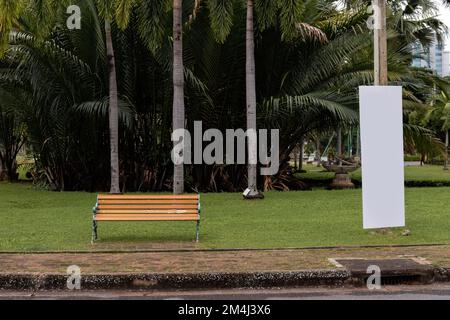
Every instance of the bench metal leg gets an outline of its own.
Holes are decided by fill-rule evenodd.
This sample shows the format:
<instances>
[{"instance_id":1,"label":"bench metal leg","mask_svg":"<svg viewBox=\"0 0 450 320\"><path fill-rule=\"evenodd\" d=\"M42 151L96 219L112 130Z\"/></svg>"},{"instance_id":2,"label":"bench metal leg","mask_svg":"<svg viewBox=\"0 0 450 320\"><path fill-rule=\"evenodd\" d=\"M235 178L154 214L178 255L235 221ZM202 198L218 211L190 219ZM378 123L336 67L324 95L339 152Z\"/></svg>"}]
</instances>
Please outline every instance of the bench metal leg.
<instances>
[{"instance_id":1,"label":"bench metal leg","mask_svg":"<svg viewBox=\"0 0 450 320\"><path fill-rule=\"evenodd\" d=\"M196 232L196 242L200 241L199 240L199 234L200 220L197 221Z\"/></svg>"},{"instance_id":2,"label":"bench metal leg","mask_svg":"<svg viewBox=\"0 0 450 320\"><path fill-rule=\"evenodd\" d=\"M95 220L93 220L92 231L92 238L91 243L93 243L98 239L97 232L97 221Z\"/></svg>"}]
</instances>

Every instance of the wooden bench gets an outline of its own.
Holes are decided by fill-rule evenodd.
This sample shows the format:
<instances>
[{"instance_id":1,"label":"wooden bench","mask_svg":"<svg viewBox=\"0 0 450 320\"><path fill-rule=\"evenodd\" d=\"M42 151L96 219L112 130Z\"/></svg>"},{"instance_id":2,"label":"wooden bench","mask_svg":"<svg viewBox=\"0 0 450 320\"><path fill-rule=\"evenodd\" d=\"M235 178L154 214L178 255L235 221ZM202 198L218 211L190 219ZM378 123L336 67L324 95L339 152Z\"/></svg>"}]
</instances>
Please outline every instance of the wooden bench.
<instances>
[{"instance_id":1,"label":"wooden bench","mask_svg":"<svg viewBox=\"0 0 450 320\"><path fill-rule=\"evenodd\" d=\"M93 209L92 243L98 239L97 232L97 226L99 221L197 221L196 232L196 241L199 241L200 212L201 212L200 195L116 195L100 194L97 198L97 202Z\"/></svg>"}]
</instances>

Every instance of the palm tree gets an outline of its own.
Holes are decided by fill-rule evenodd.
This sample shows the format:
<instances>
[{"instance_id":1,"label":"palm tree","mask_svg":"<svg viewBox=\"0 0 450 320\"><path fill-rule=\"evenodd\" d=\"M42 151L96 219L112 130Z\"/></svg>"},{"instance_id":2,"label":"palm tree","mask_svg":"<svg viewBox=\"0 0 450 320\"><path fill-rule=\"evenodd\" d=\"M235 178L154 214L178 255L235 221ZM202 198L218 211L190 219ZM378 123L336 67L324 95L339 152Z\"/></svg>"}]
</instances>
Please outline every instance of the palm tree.
<instances>
[{"instance_id":1,"label":"palm tree","mask_svg":"<svg viewBox=\"0 0 450 320\"><path fill-rule=\"evenodd\" d=\"M290 1L274 0L270 1L262 0L246 0L246 66L245 70L246 76L246 106L247 128L249 134L247 148L248 153L247 188L244 198L247 199L263 198L262 192L258 191L257 172L257 146L256 142L257 118L256 79L254 25L255 27L255 10L259 17L257 22L261 32L273 26L277 23L276 15L280 15L280 22L283 39L288 41L293 39L301 33L301 29L308 26L305 24L300 24L300 17L302 13L303 5L302 1ZM213 29L219 42L224 42L230 31L233 23L233 1L225 0L209 0L210 15L211 23Z\"/></svg>"},{"instance_id":2,"label":"palm tree","mask_svg":"<svg viewBox=\"0 0 450 320\"><path fill-rule=\"evenodd\" d=\"M110 194L116 194L120 193L120 176L119 153L119 114L118 99L117 78L115 54L112 33L111 23L115 19L121 29L125 29L129 22L129 16L134 4L134 0L97 0L98 11L104 20L104 25L106 48L107 67L108 71L109 97L109 120L110 142L110 173L111 177Z\"/></svg>"},{"instance_id":3,"label":"palm tree","mask_svg":"<svg viewBox=\"0 0 450 320\"><path fill-rule=\"evenodd\" d=\"M448 170L448 155L449 139L449 135L448 128L445 132L445 153L444 166L444 170Z\"/></svg>"},{"instance_id":4,"label":"palm tree","mask_svg":"<svg viewBox=\"0 0 450 320\"><path fill-rule=\"evenodd\" d=\"M256 164L257 154L256 133L257 135L256 110L256 91L255 68L254 27L254 5L253 0L247 0L246 38L246 106L248 138L248 152L249 156L248 171L248 191L245 195L246 199L259 198L260 194L257 187L257 166ZM251 135L255 135L252 138Z\"/></svg>"},{"instance_id":5,"label":"palm tree","mask_svg":"<svg viewBox=\"0 0 450 320\"><path fill-rule=\"evenodd\" d=\"M430 108L426 116L426 121L428 121L434 116L440 124L441 122L440 129L445 135L444 165L444 170L448 170L448 153L449 141L450 119L450 83L439 79L436 84L438 91L440 92L432 97L432 103Z\"/></svg>"},{"instance_id":6,"label":"palm tree","mask_svg":"<svg viewBox=\"0 0 450 320\"><path fill-rule=\"evenodd\" d=\"M173 92L172 109L172 131L185 128L184 77L185 70L183 60L183 0L172 0L172 6L173 12L172 16L173 20L172 27L172 88ZM166 52L161 52L161 44L166 32L166 20L165 18L167 10L170 6L170 0L155 0L149 1L145 0L141 1L136 0L137 8L138 33L142 40L154 56L159 57L162 61ZM173 181L173 194L184 194L184 164L174 164ZM195 0L194 10L198 9L200 5L200 1ZM179 142L174 140L173 144L174 146ZM164 64L169 62L164 60Z\"/></svg>"},{"instance_id":7,"label":"palm tree","mask_svg":"<svg viewBox=\"0 0 450 320\"><path fill-rule=\"evenodd\" d=\"M108 67L109 87L109 117L110 139L110 150L111 180L110 193L115 194L120 193L119 143L119 131L118 108L118 102L117 81L115 60L113 43L111 29L111 25L109 19L105 17L105 27L106 51Z\"/></svg>"},{"instance_id":8,"label":"palm tree","mask_svg":"<svg viewBox=\"0 0 450 320\"><path fill-rule=\"evenodd\" d=\"M173 3L173 130L184 129L185 125L184 85L183 47L182 40L183 27L182 26L182 0L174 0ZM182 194L184 191L184 164L174 164L173 189L174 194Z\"/></svg>"}]
</instances>

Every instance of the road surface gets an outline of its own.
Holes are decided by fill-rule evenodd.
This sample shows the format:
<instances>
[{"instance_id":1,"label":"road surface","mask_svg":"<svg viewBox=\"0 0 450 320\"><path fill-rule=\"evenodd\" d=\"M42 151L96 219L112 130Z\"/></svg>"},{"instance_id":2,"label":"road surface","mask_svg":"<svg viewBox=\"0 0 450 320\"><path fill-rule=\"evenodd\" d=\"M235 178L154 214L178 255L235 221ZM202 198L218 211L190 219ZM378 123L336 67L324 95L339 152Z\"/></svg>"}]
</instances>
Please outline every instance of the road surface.
<instances>
[{"instance_id":1,"label":"road surface","mask_svg":"<svg viewBox=\"0 0 450 320\"><path fill-rule=\"evenodd\" d=\"M285 289L262 289L248 290L250 289L216 290L170 291L98 291L46 291L32 292L0 291L0 300L21 300L26 299L41 300L66 299L66 300L89 299L102 299L115 300L119 299L132 300L233 300L247 299L268 300L346 300L409 300L413 299L430 300L450 300L450 283L448 284L418 285L418 286L405 285L393 286L386 286L379 290L369 290L365 288L307 288Z\"/></svg>"}]
</instances>

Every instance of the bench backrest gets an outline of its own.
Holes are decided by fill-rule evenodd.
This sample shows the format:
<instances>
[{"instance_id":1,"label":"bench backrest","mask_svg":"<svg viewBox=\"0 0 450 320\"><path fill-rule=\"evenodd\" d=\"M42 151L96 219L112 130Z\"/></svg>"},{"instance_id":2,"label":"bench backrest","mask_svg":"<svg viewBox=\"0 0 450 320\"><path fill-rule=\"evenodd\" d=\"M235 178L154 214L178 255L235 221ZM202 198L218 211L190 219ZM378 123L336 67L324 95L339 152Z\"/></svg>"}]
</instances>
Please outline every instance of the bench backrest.
<instances>
[{"instance_id":1,"label":"bench backrest","mask_svg":"<svg viewBox=\"0 0 450 320\"><path fill-rule=\"evenodd\" d=\"M197 220L200 213L200 199L199 195L116 195L100 194L97 199L97 203L94 212L98 220L157 220Z\"/></svg>"}]
</instances>

